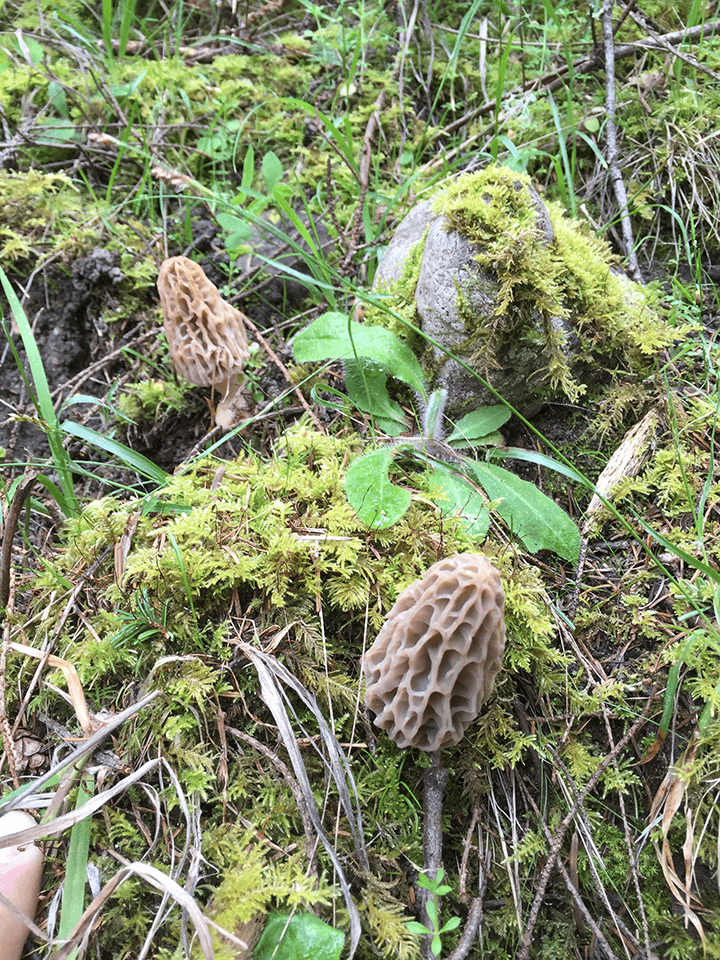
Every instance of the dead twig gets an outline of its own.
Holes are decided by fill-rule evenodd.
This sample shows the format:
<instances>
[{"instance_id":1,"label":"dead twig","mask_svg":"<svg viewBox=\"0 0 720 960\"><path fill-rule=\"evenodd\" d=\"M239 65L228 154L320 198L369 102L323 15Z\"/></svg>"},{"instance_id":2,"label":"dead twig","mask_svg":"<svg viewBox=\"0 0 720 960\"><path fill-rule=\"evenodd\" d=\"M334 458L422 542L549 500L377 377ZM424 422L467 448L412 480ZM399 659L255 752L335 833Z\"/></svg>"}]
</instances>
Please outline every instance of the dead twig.
<instances>
[{"instance_id":1,"label":"dead twig","mask_svg":"<svg viewBox=\"0 0 720 960\"><path fill-rule=\"evenodd\" d=\"M227 731L267 758L276 768L288 785L295 799L305 834L307 846L308 872L317 879L318 873L316 851L318 842L305 798L297 781L288 767L277 754L260 741L248 734L233 727L227 727Z\"/></svg>"},{"instance_id":2,"label":"dead twig","mask_svg":"<svg viewBox=\"0 0 720 960\"><path fill-rule=\"evenodd\" d=\"M8 603L10 592L10 576L13 541L22 508L29 497L38 475L34 471L27 474L17 488L7 513L3 532L2 543L0 550L0 610L4 609Z\"/></svg>"},{"instance_id":3,"label":"dead twig","mask_svg":"<svg viewBox=\"0 0 720 960\"><path fill-rule=\"evenodd\" d=\"M628 199L619 163L619 153L617 143L615 85L615 46L612 21L612 14L615 0L604 0L602 14L605 63L606 116L605 124L606 138L606 157L610 179L614 188L622 230L623 245L629 274L635 281L642 282L642 277L634 248L634 242L628 207Z\"/></svg>"},{"instance_id":4,"label":"dead twig","mask_svg":"<svg viewBox=\"0 0 720 960\"><path fill-rule=\"evenodd\" d=\"M442 766L441 753L438 749L431 754L432 762L431 767L425 772L423 798L423 871L430 881L436 880L438 872L442 866L442 804L449 771ZM434 895L426 888L418 887L418 896L420 911L420 922L426 927L430 928L433 926L426 907ZM431 949L432 936L429 934L422 937L421 952L424 960L434 960L435 956ZM436 900L438 923L440 927L440 897Z\"/></svg>"},{"instance_id":5,"label":"dead twig","mask_svg":"<svg viewBox=\"0 0 720 960\"><path fill-rule=\"evenodd\" d=\"M282 373L288 383L292 388L303 408L308 413L319 432L325 435L326 431L321 423L303 395L298 386L293 383L289 371L270 346L257 327L250 319L246 317L246 323L252 331L255 337L268 355Z\"/></svg>"},{"instance_id":6,"label":"dead twig","mask_svg":"<svg viewBox=\"0 0 720 960\"><path fill-rule=\"evenodd\" d=\"M7 759L14 787L19 789L20 783L18 775L16 760L16 748L7 714L6 697L6 669L7 653L10 641L9 615L12 611L12 595L9 581L8 586L8 601L3 605L7 607L7 614L3 628L3 637L0 649L0 729L2 733L3 751Z\"/></svg>"},{"instance_id":7,"label":"dead twig","mask_svg":"<svg viewBox=\"0 0 720 960\"><path fill-rule=\"evenodd\" d=\"M594 50L590 53L577 59L571 65L565 64L545 74L540 78L531 80L507 91L503 99L516 100L521 93L553 92L566 84L569 77L591 73L603 67L604 60L600 50ZM629 57L646 50L663 51L669 46L675 52L674 48L681 43L691 42L720 32L720 20L702 24L689 30L676 31L653 38L647 37L614 48L614 62ZM434 133L428 141L432 143L447 136L480 117L493 115L498 105L496 98L484 102L481 106L470 111ZM440 166L467 152L469 146L481 139L495 124L490 125L469 137L458 146L446 152L440 158L434 157L420 168L420 173ZM497 119L504 119L502 115Z\"/></svg>"},{"instance_id":8,"label":"dead twig","mask_svg":"<svg viewBox=\"0 0 720 960\"><path fill-rule=\"evenodd\" d=\"M639 912L640 912L646 955L649 959L652 955L648 920L644 905L636 855L625 808L623 790L618 790L617 794L623 823L625 841L628 852L628 860L637 898ZM607 710L603 703L602 709L608 740L611 746L613 745L613 734ZM620 771L617 758L613 758L613 766L619 778Z\"/></svg>"}]
</instances>

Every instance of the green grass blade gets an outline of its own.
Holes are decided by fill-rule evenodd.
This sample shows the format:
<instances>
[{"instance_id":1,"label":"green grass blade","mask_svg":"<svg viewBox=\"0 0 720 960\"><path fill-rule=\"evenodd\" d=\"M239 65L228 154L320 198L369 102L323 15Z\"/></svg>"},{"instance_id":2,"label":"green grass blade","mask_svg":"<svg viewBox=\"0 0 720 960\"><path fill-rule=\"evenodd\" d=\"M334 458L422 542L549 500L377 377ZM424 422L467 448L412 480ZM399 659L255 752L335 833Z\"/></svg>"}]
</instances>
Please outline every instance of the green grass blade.
<instances>
[{"instance_id":1,"label":"green grass blade","mask_svg":"<svg viewBox=\"0 0 720 960\"><path fill-rule=\"evenodd\" d=\"M65 876L58 936L60 940L66 940L78 922L83 912L88 859L92 821L92 817L86 817L71 828L69 848L65 868ZM91 797L94 791L92 778L84 775L78 791L76 809L81 808ZM77 956L77 952L73 951L69 960Z\"/></svg>"},{"instance_id":2,"label":"green grass blade","mask_svg":"<svg viewBox=\"0 0 720 960\"><path fill-rule=\"evenodd\" d=\"M42 421L49 443L54 465L59 477L62 497L58 502L65 515L76 515L79 511L79 505L74 490L70 460L62 445L62 438L41 356L29 321L4 270L0 266L0 281L21 336L34 386L33 397L37 412Z\"/></svg>"},{"instance_id":3,"label":"green grass blade","mask_svg":"<svg viewBox=\"0 0 720 960\"><path fill-rule=\"evenodd\" d=\"M60 427L63 433L73 436L82 441L113 456L127 467L152 480L163 486L169 479L169 475L145 456L134 451L125 445L92 429L65 419Z\"/></svg>"}]
</instances>

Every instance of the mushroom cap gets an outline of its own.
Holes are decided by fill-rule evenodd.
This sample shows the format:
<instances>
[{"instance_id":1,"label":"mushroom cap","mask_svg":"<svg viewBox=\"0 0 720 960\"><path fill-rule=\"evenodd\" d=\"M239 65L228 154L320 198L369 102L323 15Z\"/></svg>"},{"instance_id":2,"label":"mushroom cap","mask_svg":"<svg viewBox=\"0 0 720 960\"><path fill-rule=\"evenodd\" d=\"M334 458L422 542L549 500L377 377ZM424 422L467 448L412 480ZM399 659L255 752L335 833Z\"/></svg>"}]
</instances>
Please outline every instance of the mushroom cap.
<instances>
[{"instance_id":1,"label":"mushroom cap","mask_svg":"<svg viewBox=\"0 0 720 960\"><path fill-rule=\"evenodd\" d=\"M243 314L222 298L214 284L208 279L200 266L187 258L180 256L166 259L161 266L157 283L164 319L164 326L176 374L199 386L214 386L223 392L223 398L217 410L230 402L237 389L237 376L249 354Z\"/></svg>"},{"instance_id":2,"label":"mushroom cap","mask_svg":"<svg viewBox=\"0 0 720 960\"><path fill-rule=\"evenodd\" d=\"M426 751L435 751L458 742L490 694L502 662L505 643L504 594L499 573L483 555L459 554L434 563L422 578L400 594L377 638L364 657L363 666L366 679L366 706L376 714L375 724L386 731L393 741L401 747L413 746Z\"/></svg>"}]
</instances>

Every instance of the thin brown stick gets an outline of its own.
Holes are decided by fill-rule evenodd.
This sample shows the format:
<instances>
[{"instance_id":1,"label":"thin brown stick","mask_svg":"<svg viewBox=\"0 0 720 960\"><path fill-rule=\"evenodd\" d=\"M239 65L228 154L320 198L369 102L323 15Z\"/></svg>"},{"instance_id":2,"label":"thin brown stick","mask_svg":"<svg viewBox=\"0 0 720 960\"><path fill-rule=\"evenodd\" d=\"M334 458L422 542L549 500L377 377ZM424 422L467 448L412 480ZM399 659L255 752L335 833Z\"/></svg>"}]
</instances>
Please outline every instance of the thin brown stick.
<instances>
[{"instance_id":1,"label":"thin brown stick","mask_svg":"<svg viewBox=\"0 0 720 960\"><path fill-rule=\"evenodd\" d=\"M238 729L229 726L225 729L264 756L274 765L288 785L294 796L304 829L307 847L308 869L311 875L317 877L317 862L316 853L318 838L315 832L305 799L299 784L288 767L276 754L260 741L248 734Z\"/></svg>"},{"instance_id":2,"label":"thin brown stick","mask_svg":"<svg viewBox=\"0 0 720 960\"><path fill-rule=\"evenodd\" d=\"M15 745L7 713L6 698L6 670L7 654L10 643L10 626L9 615L12 611L13 601L13 593L10 589L14 578L10 578L8 585L8 597L4 605L7 606L7 615L4 622L2 644L0 648L0 731L2 732L3 750L4 755L7 759L10 772L15 789L20 787L15 754Z\"/></svg>"},{"instance_id":3,"label":"thin brown stick","mask_svg":"<svg viewBox=\"0 0 720 960\"><path fill-rule=\"evenodd\" d=\"M2 543L0 550L0 611L7 606L10 592L10 573L12 558L12 551L14 536L22 509L31 492L38 475L34 471L27 474L17 488L7 513L3 532Z\"/></svg>"},{"instance_id":4,"label":"thin brown stick","mask_svg":"<svg viewBox=\"0 0 720 960\"><path fill-rule=\"evenodd\" d=\"M300 390L292 381L289 371L272 349L255 324L249 318L245 317L245 321L252 331L254 335L268 355L282 373L288 383L292 386L293 390L302 406L309 415L319 432L325 434L326 431Z\"/></svg>"},{"instance_id":5,"label":"thin brown stick","mask_svg":"<svg viewBox=\"0 0 720 960\"><path fill-rule=\"evenodd\" d=\"M627 195L619 163L619 152L617 144L615 84L615 48L612 19L614 0L603 0L602 19L605 59L606 116L605 124L606 142L606 156L610 179L613 185L621 223L624 253L627 260L628 273L636 281L643 282L634 247L633 233L629 215Z\"/></svg>"},{"instance_id":6,"label":"thin brown stick","mask_svg":"<svg viewBox=\"0 0 720 960\"><path fill-rule=\"evenodd\" d=\"M517 98L518 93L541 92L553 92L563 86L569 77L590 73L603 67L604 61L599 51L595 50L589 54L575 60L571 66L566 64L547 73L538 79L531 80L508 91L502 99ZM720 33L720 19L683 31L676 31L659 36L655 39L645 38L616 47L614 51L615 62L646 50L664 51L667 45L673 47L683 42L688 42ZM497 107L497 99L492 99L435 132L430 139L430 143L447 136L476 119L494 114ZM438 167L467 151L468 147L492 129L492 125L474 134L457 147L423 165L419 170L424 171Z\"/></svg>"},{"instance_id":7,"label":"thin brown stick","mask_svg":"<svg viewBox=\"0 0 720 960\"><path fill-rule=\"evenodd\" d=\"M716 81L720 79L720 75L696 58L678 49L665 38L654 31L644 16L634 11L635 1L626 4L620 0L620 4L624 9L622 19L629 15L638 26L645 31L655 44L698 71L706 74Z\"/></svg>"},{"instance_id":8,"label":"thin brown stick","mask_svg":"<svg viewBox=\"0 0 720 960\"><path fill-rule=\"evenodd\" d=\"M432 761L431 767L425 772L423 798L423 871L429 881L434 881L442 865L442 804L449 771L442 766L441 751L431 753ZM429 928L433 926L428 915L427 906L434 894L421 886L418 890L418 897L420 905L420 923ZM431 948L432 936L428 934L422 938L421 954L425 960L436 960ZM436 899L438 923L440 927L440 896Z\"/></svg>"},{"instance_id":9,"label":"thin brown stick","mask_svg":"<svg viewBox=\"0 0 720 960\"><path fill-rule=\"evenodd\" d=\"M366 126L361 151L359 167L360 185L360 194L357 207L354 214L350 235L350 242L346 262L358 247L362 222L362 214L369 186L369 182L372 152L372 142L379 123L379 116L384 104L385 94L384 89L379 95Z\"/></svg>"},{"instance_id":10,"label":"thin brown stick","mask_svg":"<svg viewBox=\"0 0 720 960\"><path fill-rule=\"evenodd\" d=\"M635 852L628 822L622 788L617 793L623 824L625 841L628 852L630 871L635 889L641 918L646 955L648 959L652 954L648 920L644 905ZM613 745L613 735L607 711L603 703L603 716L609 743ZM619 777L619 766L615 757L612 763Z\"/></svg>"},{"instance_id":11,"label":"thin brown stick","mask_svg":"<svg viewBox=\"0 0 720 960\"><path fill-rule=\"evenodd\" d=\"M604 951L607 960L618 960L609 943L595 920L590 913L561 860L559 858L557 862L559 871L572 898L574 908L588 925L597 941ZM521 785L526 801L530 804L540 823L547 840L552 843L552 836L546 823L532 797Z\"/></svg>"},{"instance_id":12,"label":"thin brown stick","mask_svg":"<svg viewBox=\"0 0 720 960\"><path fill-rule=\"evenodd\" d=\"M482 922L483 910L483 897L482 894L473 899L461 937L455 949L448 955L447 960L463 960L468 954Z\"/></svg>"}]
</instances>

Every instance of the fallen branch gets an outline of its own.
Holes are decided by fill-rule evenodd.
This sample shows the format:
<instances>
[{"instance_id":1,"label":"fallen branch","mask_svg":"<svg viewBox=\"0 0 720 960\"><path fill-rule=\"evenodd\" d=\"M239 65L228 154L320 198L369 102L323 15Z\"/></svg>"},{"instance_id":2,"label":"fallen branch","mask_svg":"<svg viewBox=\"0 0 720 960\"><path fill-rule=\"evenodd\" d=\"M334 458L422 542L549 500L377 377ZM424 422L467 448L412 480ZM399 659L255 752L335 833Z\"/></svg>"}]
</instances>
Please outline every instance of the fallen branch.
<instances>
[{"instance_id":1,"label":"fallen branch","mask_svg":"<svg viewBox=\"0 0 720 960\"><path fill-rule=\"evenodd\" d=\"M519 93L540 92L544 94L554 91L564 86L569 78L594 72L605 66L602 51L598 48L579 58L571 64L565 64L547 73L538 79L528 81L508 91L501 100L516 100ZM653 37L645 37L632 42L614 47L614 62L645 51L666 52L681 44L712 36L720 31L720 20L696 26L689 30L681 30ZM435 132L429 139L430 144L481 117L493 115L497 107L497 99L492 99ZM480 139L488 131L484 129L465 140L462 144L425 164L419 170L424 171L441 166L466 151L469 145Z\"/></svg>"}]
</instances>

